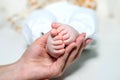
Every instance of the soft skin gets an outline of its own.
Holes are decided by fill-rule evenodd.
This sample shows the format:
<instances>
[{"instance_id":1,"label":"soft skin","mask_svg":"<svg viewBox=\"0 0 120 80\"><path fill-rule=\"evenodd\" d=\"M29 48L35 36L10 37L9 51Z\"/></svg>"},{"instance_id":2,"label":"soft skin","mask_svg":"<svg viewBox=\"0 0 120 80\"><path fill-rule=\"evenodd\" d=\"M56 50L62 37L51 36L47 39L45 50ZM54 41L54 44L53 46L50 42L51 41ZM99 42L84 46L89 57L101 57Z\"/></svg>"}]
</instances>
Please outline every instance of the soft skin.
<instances>
[{"instance_id":1,"label":"soft skin","mask_svg":"<svg viewBox=\"0 0 120 80\"><path fill-rule=\"evenodd\" d=\"M57 58L64 54L64 51L66 50L64 50L66 46L75 41L76 39L79 35L79 33L72 27L68 25L59 23L52 23L51 27L52 26L51 34L48 38L47 44L47 48L48 52L52 57Z\"/></svg>"},{"instance_id":2,"label":"soft skin","mask_svg":"<svg viewBox=\"0 0 120 80\"><path fill-rule=\"evenodd\" d=\"M49 79L57 77L63 74L64 70L79 57L81 53L85 47L91 40L92 39L85 40L85 34L81 34L76 40L77 41L73 42L66 47L64 55L60 57L57 59L53 58L47 53L46 49L46 45L48 37L50 34L50 32L46 34L34 41L30 47L26 50L21 58L16 62L12 64L8 65L0 66L0 80L49 80Z\"/></svg>"}]
</instances>

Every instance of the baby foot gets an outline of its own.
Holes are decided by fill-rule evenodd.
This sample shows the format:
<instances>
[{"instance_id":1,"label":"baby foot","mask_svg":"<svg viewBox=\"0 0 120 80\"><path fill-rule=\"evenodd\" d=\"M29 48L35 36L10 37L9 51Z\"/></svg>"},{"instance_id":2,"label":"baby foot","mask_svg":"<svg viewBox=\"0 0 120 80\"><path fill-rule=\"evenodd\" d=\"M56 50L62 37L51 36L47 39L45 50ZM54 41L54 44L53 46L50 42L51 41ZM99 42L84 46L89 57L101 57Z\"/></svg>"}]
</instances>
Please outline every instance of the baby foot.
<instances>
[{"instance_id":1,"label":"baby foot","mask_svg":"<svg viewBox=\"0 0 120 80\"><path fill-rule=\"evenodd\" d=\"M75 29L68 25L57 23L53 23L52 26L51 34L48 38L47 45L47 50L50 55L55 58L57 58L62 55L64 54L65 50L65 46L69 45L71 42L75 41L79 34Z\"/></svg>"},{"instance_id":2,"label":"baby foot","mask_svg":"<svg viewBox=\"0 0 120 80\"><path fill-rule=\"evenodd\" d=\"M62 36L63 41L66 46L70 44L72 42L76 40L76 39L79 35L79 34L74 28L70 26L65 24L58 25L61 26L57 28L57 32L60 33L57 35Z\"/></svg>"},{"instance_id":3,"label":"baby foot","mask_svg":"<svg viewBox=\"0 0 120 80\"><path fill-rule=\"evenodd\" d=\"M63 43L62 36L58 35L60 33L57 32L57 28L59 27L55 26L54 22L52 25L52 29L50 33L50 37L49 35L46 48L48 52L52 57L57 58L64 54L65 50L64 48L65 46Z\"/></svg>"}]
</instances>

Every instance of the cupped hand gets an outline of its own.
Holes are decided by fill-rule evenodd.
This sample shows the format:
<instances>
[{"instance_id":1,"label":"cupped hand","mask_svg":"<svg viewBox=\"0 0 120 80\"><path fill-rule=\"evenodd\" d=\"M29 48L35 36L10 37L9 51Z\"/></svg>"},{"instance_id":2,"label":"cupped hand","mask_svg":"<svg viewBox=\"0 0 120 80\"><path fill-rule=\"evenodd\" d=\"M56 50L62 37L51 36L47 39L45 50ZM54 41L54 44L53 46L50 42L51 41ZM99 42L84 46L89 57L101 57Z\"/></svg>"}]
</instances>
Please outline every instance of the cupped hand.
<instances>
[{"instance_id":1,"label":"cupped hand","mask_svg":"<svg viewBox=\"0 0 120 80\"><path fill-rule=\"evenodd\" d=\"M42 80L54 78L59 76L62 75L62 74L66 68L78 58L85 47L91 40L92 39L85 40L85 35L84 33L79 36L76 41L77 42L74 42L67 46L65 50L65 54L57 59L56 59L52 57L47 53L46 48L47 39L50 34L51 33L48 33L39 38L27 49L22 57L17 63L18 64L19 64L20 73L22 77L20 78L23 80L38 80L38 79Z\"/></svg>"}]
</instances>

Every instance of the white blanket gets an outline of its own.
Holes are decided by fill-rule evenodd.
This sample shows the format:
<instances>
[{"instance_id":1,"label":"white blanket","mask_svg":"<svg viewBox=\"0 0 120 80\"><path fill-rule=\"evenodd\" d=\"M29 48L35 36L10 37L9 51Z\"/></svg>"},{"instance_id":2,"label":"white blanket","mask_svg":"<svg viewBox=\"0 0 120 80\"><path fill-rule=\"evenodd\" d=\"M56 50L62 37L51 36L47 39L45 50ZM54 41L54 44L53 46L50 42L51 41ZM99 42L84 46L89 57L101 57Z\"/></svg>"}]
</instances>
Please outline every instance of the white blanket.
<instances>
[{"instance_id":1,"label":"white blanket","mask_svg":"<svg viewBox=\"0 0 120 80\"><path fill-rule=\"evenodd\" d=\"M69 25L73 27L81 34L83 32L87 33L86 34L86 38L94 38L94 37L96 33L96 15L94 11L92 10L77 6L69 3L65 1L61 1L63 2L59 2L51 4L42 9L38 10L35 11L28 16L25 22L23 32L28 43L29 44L37 38L43 34L41 33L45 33L49 31L50 31L51 27L51 23L53 22L57 22Z\"/></svg>"}]
</instances>

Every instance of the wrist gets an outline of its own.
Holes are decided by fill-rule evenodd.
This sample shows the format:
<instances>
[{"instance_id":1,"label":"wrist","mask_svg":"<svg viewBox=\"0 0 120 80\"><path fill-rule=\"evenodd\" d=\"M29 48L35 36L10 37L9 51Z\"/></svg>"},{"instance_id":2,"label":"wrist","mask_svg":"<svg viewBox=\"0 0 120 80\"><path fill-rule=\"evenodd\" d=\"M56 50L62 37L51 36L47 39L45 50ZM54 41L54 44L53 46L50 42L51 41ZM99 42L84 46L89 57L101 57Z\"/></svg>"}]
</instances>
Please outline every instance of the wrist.
<instances>
[{"instance_id":1,"label":"wrist","mask_svg":"<svg viewBox=\"0 0 120 80\"><path fill-rule=\"evenodd\" d=\"M16 64L17 63L12 63L14 64L4 65L6 66L2 65L4 66L0 66L0 80L19 80L19 75L18 71L19 73L18 69L19 70Z\"/></svg>"},{"instance_id":2,"label":"wrist","mask_svg":"<svg viewBox=\"0 0 120 80\"><path fill-rule=\"evenodd\" d=\"M25 66L22 61L19 61L14 64L15 72L14 71L15 76L15 80L29 80L28 74L29 72L25 70L28 68L25 68L29 66ZM31 76L32 76L32 75L31 74Z\"/></svg>"},{"instance_id":3,"label":"wrist","mask_svg":"<svg viewBox=\"0 0 120 80\"><path fill-rule=\"evenodd\" d=\"M16 63L14 64L16 65L14 65L16 69L14 73L16 76L14 77L16 78L12 80L37 80L35 78L37 77L34 76L34 72L33 68L29 67L30 66L26 63L24 63L26 62L21 60ZM48 80L50 79L45 79L41 78L40 80Z\"/></svg>"}]
</instances>

